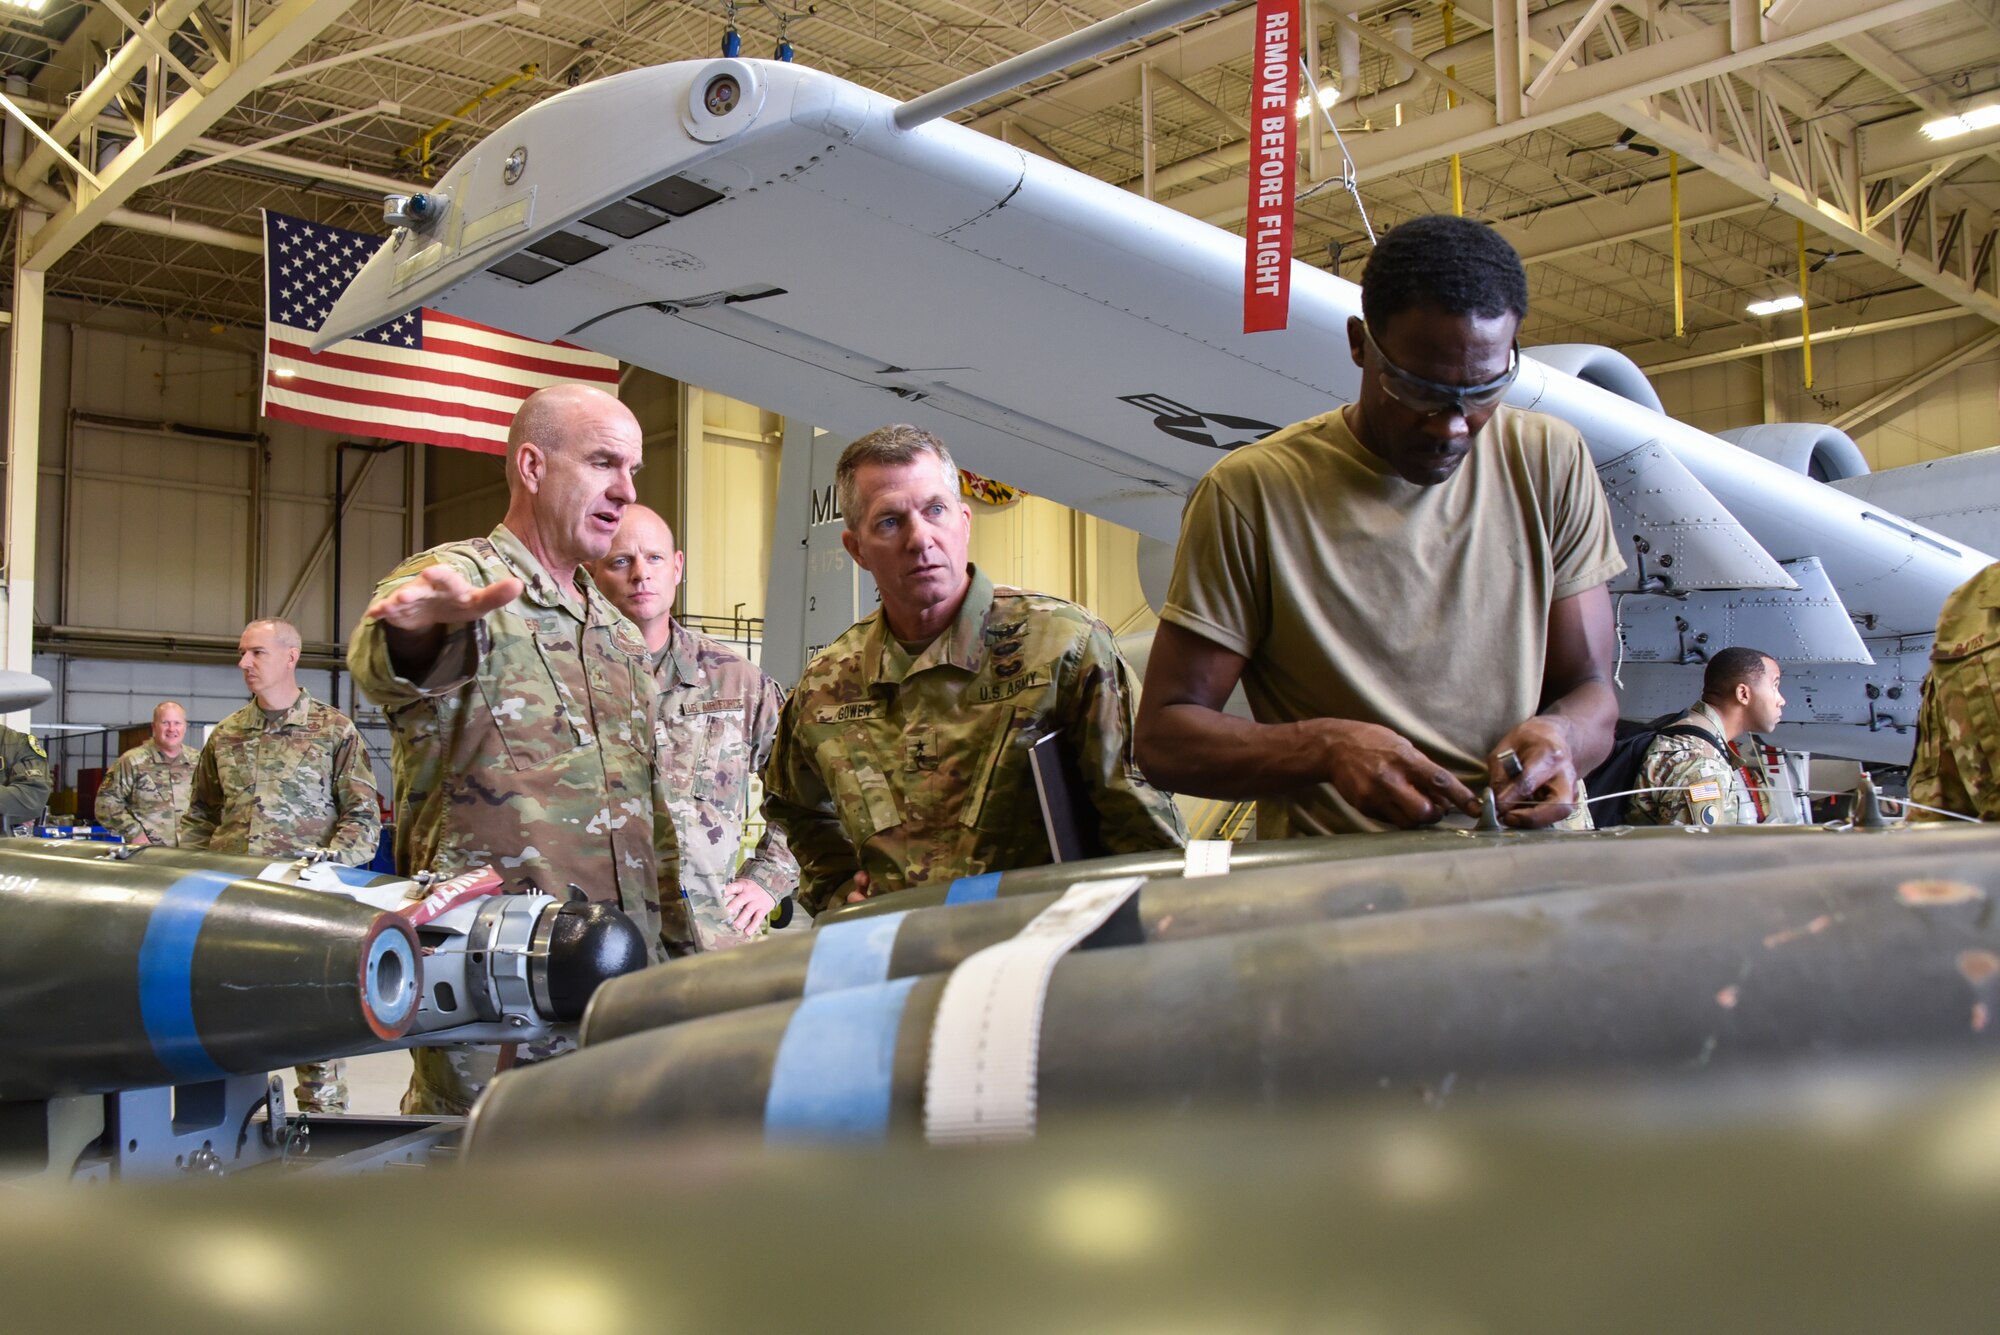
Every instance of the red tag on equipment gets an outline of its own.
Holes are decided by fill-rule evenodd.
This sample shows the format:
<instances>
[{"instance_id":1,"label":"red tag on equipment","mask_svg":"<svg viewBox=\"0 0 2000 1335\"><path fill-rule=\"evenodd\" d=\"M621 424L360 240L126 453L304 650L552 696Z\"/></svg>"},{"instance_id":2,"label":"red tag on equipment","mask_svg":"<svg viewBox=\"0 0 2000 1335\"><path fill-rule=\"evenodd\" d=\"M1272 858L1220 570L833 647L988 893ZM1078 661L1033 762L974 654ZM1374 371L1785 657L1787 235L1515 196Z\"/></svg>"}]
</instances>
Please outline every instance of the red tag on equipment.
<instances>
[{"instance_id":1,"label":"red tag on equipment","mask_svg":"<svg viewBox=\"0 0 2000 1335\"><path fill-rule=\"evenodd\" d=\"M1298 0L1258 0L1251 109L1251 153L1245 237L1244 333L1283 329L1287 326L1296 182L1296 107L1299 81Z\"/></svg>"}]
</instances>

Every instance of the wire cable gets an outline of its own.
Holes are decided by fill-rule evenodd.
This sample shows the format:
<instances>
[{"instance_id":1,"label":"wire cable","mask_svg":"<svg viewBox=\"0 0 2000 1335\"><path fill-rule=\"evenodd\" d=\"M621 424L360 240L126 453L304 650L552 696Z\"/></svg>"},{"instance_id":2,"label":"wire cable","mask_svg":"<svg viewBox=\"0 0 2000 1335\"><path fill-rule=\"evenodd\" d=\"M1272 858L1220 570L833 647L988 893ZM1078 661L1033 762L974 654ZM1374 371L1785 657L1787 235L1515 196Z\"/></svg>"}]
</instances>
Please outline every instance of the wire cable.
<instances>
[{"instance_id":1,"label":"wire cable","mask_svg":"<svg viewBox=\"0 0 2000 1335\"><path fill-rule=\"evenodd\" d=\"M1618 648L1613 675L1614 685L1623 690L1622 669L1626 654L1625 627L1622 618L1623 601L1630 595L1630 591L1620 591L1614 605L1614 630L1618 639Z\"/></svg>"},{"instance_id":2,"label":"wire cable","mask_svg":"<svg viewBox=\"0 0 2000 1335\"><path fill-rule=\"evenodd\" d=\"M1329 130L1333 133L1341 155L1341 172L1337 183L1353 198L1364 229L1371 245L1377 244L1377 238L1358 188L1358 173L1350 153L1333 117L1331 107L1321 104L1317 83L1309 63L1301 56L1300 68L1309 91L1309 107L1317 110ZM1317 183L1295 201L1295 205L1303 202L1331 181Z\"/></svg>"},{"instance_id":3,"label":"wire cable","mask_svg":"<svg viewBox=\"0 0 2000 1335\"><path fill-rule=\"evenodd\" d=\"M1915 802L1905 798L1883 796L1879 800L1905 811L1917 810L1964 822L1978 824L1981 819L1960 813ZM1690 785L1669 785L1637 788L1604 794L1589 793L1586 800L1589 804L1654 793L1690 792ZM1855 793L1855 789L1816 790L1808 788L1792 790L1798 795L1809 797L1852 797Z\"/></svg>"}]
</instances>

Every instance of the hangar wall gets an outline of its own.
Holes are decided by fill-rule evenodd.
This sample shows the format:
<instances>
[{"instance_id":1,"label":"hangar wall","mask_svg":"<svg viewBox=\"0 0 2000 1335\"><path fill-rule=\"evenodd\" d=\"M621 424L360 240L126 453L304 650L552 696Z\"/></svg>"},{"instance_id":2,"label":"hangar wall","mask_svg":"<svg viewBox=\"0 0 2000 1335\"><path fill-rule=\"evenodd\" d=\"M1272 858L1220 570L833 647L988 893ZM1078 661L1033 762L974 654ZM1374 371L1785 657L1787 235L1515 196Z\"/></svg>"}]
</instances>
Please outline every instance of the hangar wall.
<instances>
[{"instance_id":1,"label":"hangar wall","mask_svg":"<svg viewBox=\"0 0 2000 1335\"><path fill-rule=\"evenodd\" d=\"M689 386L682 407L693 448L673 454L671 463L648 463L648 468L673 475L675 503L662 511L672 522L678 513L688 564L678 609L707 618L760 618L764 615L773 544L783 423L779 415L712 392ZM643 425L649 425L655 415L635 404Z\"/></svg>"},{"instance_id":2,"label":"hangar wall","mask_svg":"<svg viewBox=\"0 0 2000 1335\"><path fill-rule=\"evenodd\" d=\"M331 534L339 437L257 417L257 355L241 347L164 339L109 314L51 322L45 350L38 498L36 622L54 643L123 639L136 651L171 648L179 658L204 650L233 662L235 637L251 616L286 614L309 640L327 646L359 612L373 581L404 549L408 528L405 450L391 450L374 459L350 450L345 461L351 497L341 550L342 607L334 609Z\"/></svg>"},{"instance_id":3,"label":"hangar wall","mask_svg":"<svg viewBox=\"0 0 2000 1335\"><path fill-rule=\"evenodd\" d=\"M1801 356L1796 350L1770 354L1767 360L1745 359L1662 374L1654 382L1669 413L1703 429L1716 430L1766 421L1831 421L1995 331L1990 321L1971 316L1857 337L1813 347L1815 390L1803 389ZM2000 445L2000 346L1848 429L1872 467L1879 471ZM1768 362L1773 416L1766 418L1765 368Z\"/></svg>"},{"instance_id":4,"label":"hangar wall","mask_svg":"<svg viewBox=\"0 0 2000 1335\"><path fill-rule=\"evenodd\" d=\"M1120 635L1149 628L1156 621L1140 589L1137 570L1138 533L1032 495L998 510L975 503L971 559L999 583L1012 584L1069 599L1087 607Z\"/></svg>"},{"instance_id":5,"label":"hangar wall","mask_svg":"<svg viewBox=\"0 0 2000 1335\"><path fill-rule=\"evenodd\" d=\"M245 621L282 613L298 625L309 649L300 681L320 699L332 693L336 645L364 606L374 582L407 548L413 467L407 449L343 452L351 499L340 546L341 606L334 608L332 522L341 437L257 417L259 353L240 330L209 339L164 335L145 317L52 304L45 346L37 515L36 670L57 685L57 697L32 713L33 721L122 727L146 722L156 700L181 699L197 732L244 702L234 647ZM101 765L114 736L54 738L60 788L73 785L78 767ZM386 785L386 729L365 709L356 716L377 755L377 779Z\"/></svg>"},{"instance_id":6,"label":"hangar wall","mask_svg":"<svg viewBox=\"0 0 2000 1335\"><path fill-rule=\"evenodd\" d=\"M445 541L485 536L502 517L508 504L503 456L481 454L463 450L422 447L424 478L424 547ZM422 550L413 543L412 550Z\"/></svg>"}]
</instances>

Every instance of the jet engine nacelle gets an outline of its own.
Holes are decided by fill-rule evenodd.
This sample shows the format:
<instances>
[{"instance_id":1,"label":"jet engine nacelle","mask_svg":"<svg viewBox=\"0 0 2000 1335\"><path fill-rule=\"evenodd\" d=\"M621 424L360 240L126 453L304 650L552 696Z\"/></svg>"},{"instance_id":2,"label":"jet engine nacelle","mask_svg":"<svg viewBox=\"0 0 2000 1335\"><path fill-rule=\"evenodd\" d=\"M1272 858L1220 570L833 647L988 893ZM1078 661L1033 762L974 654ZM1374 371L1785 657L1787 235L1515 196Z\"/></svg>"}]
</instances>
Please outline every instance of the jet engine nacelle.
<instances>
[{"instance_id":1,"label":"jet engine nacelle","mask_svg":"<svg viewBox=\"0 0 2000 1335\"><path fill-rule=\"evenodd\" d=\"M1716 435L1752 453L1818 481L1831 483L1867 474L1871 471L1857 444L1845 432L1828 425L1808 423L1772 423L1720 431Z\"/></svg>"}]
</instances>

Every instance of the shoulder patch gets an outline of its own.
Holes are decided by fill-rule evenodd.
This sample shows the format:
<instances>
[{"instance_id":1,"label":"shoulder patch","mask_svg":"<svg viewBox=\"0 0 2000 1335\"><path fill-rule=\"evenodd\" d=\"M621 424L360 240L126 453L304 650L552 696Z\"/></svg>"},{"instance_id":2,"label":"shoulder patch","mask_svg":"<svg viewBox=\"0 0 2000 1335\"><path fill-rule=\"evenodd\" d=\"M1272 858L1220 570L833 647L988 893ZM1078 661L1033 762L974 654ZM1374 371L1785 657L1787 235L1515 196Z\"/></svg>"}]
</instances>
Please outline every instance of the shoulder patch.
<instances>
[{"instance_id":1,"label":"shoulder patch","mask_svg":"<svg viewBox=\"0 0 2000 1335\"><path fill-rule=\"evenodd\" d=\"M1025 618L1040 615L1057 615L1072 614L1087 617L1089 613L1078 604L1051 594L1009 587L996 587L995 603L1005 600L1021 604L1018 608L1009 610L1018 617Z\"/></svg>"},{"instance_id":2,"label":"shoulder patch","mask_svg":"<svg viewBox=\"0 0 2000 1335\"><path fill-rule=\"evenodd\" d=\"M620 651L634 657L650 657L650 650L636 625L608 605L608 599L606 605L611 614L607 624L614 643Z\"/></svg>"},{"instance_id":3,"label":"shoulder patch","mask_svg":"<svg viewBox=\"0 0 2000 1335\"><path fill-rule=\"evenodd\" d=\"M748 664L749 660L729 646L707 635L697 632L697 658L706 666L724 667L738 663Z\"/></svg>"},{"instance_id":4,"label":"shoulder patch","mask_svg":"<svg viewBox=\"0 0 2000 1335\"><path fill-rule=\"evenodd\" d=\"M443 545L430 549L436 564L450 564L465 574L469 582L484 586L493 582L493 573L497 568L504 578L510 573L504 560L490 538L481 537Z\"/></svg>"},{"instance_id":5,"label":"shoulder patch","mask_svg":"<svg viewBox=\"0 0 2000 1335\"><path fill-rule=\"evenodd\" d=\"M474 539L440 545L413 555L392 570L382 583L407 581L431 566L448 566L464 576L470 584L482 587L492 582L487 572L498 557L487 539Z\"/></svg>"},{"instance_id":6,"label":"shoulder patch","mask_svg":"<svg viewBox=\"0 0 2000 1335\"><path fill-rule=\"evenodd\" d=\"M43 744L38 737L31 733L26 735L28 743L35 753L45 759L47 758L47 753Z\"/></svg>"}]
</instances>

